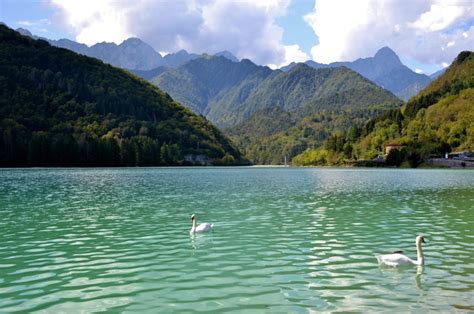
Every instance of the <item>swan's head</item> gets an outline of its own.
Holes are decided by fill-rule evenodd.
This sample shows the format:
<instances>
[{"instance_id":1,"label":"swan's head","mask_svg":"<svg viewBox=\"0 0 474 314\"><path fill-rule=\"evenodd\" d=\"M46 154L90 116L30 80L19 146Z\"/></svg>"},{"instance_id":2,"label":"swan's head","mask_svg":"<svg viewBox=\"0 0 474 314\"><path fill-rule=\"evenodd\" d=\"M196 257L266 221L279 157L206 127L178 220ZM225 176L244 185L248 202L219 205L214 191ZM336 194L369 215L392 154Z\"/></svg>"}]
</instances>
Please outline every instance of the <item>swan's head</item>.
<instances>
[{"instance_id":1,"label":"swan's head","mask_svg":"<svg viewBox=\"0 0 474 314\"><path fill-rule=\"evenodd\" d=\"M419 245L422 243L426 243L424 237L422 235L418 235L420 236L417 236L416 240L416 244Z\"/></svg>"},{"instance_id":2,"label":"swan's head","mask_svg":"<svg viewBox=\"0 0 474 314\"><path fill-rule=\"evenodd\" d=\"M192 214L191 219L193 222L195 220L195 216L196 215Z\"/></svg>"}]
</instances>

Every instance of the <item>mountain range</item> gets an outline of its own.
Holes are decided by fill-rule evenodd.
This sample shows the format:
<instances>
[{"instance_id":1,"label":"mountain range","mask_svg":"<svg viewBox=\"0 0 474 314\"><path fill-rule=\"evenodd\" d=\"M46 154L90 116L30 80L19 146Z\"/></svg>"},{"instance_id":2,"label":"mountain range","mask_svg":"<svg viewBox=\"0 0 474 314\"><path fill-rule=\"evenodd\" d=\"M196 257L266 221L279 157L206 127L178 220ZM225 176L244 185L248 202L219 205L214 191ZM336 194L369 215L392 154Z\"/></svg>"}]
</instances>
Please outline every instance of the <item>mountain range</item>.
<instances>
[{"instance_id":1,"label":"mountain range","mask_svg":"<svg viewBox=\"0 0 474 314\"><path fill-rule=\"evenodd\" d=\"M140 71L146 75L146 71L155 71L156 68L161 67L174 68L186 62L200 57L200 55L181 50L177 52L168 54L163 57L160 53L156 52L150 45L137 38L129 38L118 45L114 43L110 43L104 42L89 46L67 39L52 40L35 36L25 28L18 28L17 32L35 39L42 39L47 41L53 46L68 49L77 53L98 59L115 66L126 69ZM228 51L223 51L215 55L227 57L234 62L239 60Z\"/></svg>"},{"instance_id":2,"label":"mountain range","mask_svg":"<svg viewBox=\"0 0 474 314\"><path fill-rule=\"evenodd\" d=\"M130 38L118 45L111 43L98 43L90 47L67 39L53 40L42 38L54 46L65 48L81 54L97 58L115 66L134 71L140 71L135 73L149 80L160 67L175 68L187 62L203 56L198 54L190 53L184 50L162 56L146 43L137 38ZM382 87L390 91L404 101L415 95L431 81L441 74L443 69L429 76L417 73L402 64L399 58L394 51L387 47L383 47L373 57L361 58L351 62L336 62L328 64L324 64L309 60L304 63L314 68L340 67L344 66L353 70ZM234 62L240 61L229 51L223 51L215 54L215 56L222 56ZM28 30L20 28L16 30L25 35L35 38ZM295 62L281 68L282 71L287 71L293 67Z\"/></svg>"},{"instance_id":3,"label":"mountain range","mask_svg":"<svg viewBox=\"0 0 474 314\"><path fill-rule=\"evenodd\" d=\"M353 70L384 88L390 91L400 98L406 101L412 96L417 94L420 90L427 86L432 79L427 75L416 73L401 63L399 58L394 51L387 47L382 47L373 57L365 58L360 58L352 62L336 62L328 64L322 64L310 60L304 63L316 69L320 68L339 67L343 66ZM297 64L293 63L281 68L283 71L287 71ZM443 73L439 71L436 75Z\"/></svg>"},{"instance_id":4,"label":"mountain range","mask_svg":"<svg viewBox=\"0 0 474 314\"><path fill-rule=\"evenodd\" d=\"M394 95L384 89L379 87L355 72L344 67L335 68L315 69L304 64L299 64L286 72L257 65L246 59L239 62L233 62L225 58L210 56L193 60L175 69L168 70L151 80L155 84L192 110L205 116L218 126L225 128L229 128L251 117L253 113L265 109L277 107L289 112L301 111L314 112L319 110L348 108L357 109L388 103L402 103Z\"/></svg>"}]
</instances>

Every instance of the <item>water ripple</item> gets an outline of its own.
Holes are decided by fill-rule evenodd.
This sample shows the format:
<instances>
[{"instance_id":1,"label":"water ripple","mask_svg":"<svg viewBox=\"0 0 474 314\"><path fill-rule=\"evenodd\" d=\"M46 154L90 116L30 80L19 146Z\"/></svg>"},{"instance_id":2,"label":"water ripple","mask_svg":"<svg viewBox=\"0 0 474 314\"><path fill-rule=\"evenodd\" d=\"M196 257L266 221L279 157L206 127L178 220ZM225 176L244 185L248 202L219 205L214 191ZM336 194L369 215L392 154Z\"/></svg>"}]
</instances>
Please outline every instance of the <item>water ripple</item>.
<instances>
[{"instance_id":1,"label":"water ripple","mask_svg":"<svg viewBox=\"0 0 474 314\"><path fill-rule=\"evenodd\" d=\"M472 227L474 220L474 178L472 171L431 170L310 169L208 168L156 169L28 169L0 170L0 308L0 312L58 312L133 311L198 312L243 310L248 312L381 311L474 311L474 233ZM427 238L425 266L394 269L378 267L374 255L401 249L415 258L414 237L421 232ZM198 220L214 222L216 228L212 234L189 236L190 213L196 213Z\"/></svg>"}]
</instances>

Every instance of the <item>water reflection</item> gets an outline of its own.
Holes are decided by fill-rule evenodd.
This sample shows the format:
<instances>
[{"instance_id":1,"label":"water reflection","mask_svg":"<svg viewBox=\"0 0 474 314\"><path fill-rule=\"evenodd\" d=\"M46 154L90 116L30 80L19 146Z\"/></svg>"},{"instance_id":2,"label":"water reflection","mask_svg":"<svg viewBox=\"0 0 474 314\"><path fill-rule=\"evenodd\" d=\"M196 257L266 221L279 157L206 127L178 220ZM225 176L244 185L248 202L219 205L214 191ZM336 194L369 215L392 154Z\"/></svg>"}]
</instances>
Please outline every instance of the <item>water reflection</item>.
<instances>
[{"instance_id":1,"label":"water reflection","mask_svg":"<svg viewBox=\"0 0 474 314\"><path fill-rule=\"evenodd\" d=\"M424 272L424 266L417 266L416 270L416 274L415 278L416 286L418 290L424 290L421 285L421 281L422 275Z\"/></svg>"},{"instance_id":2,"label":"water reflection","mask_svg":"<svg viewBox=\"0 0 474 314\"><path fill-rule=\"evenodd\" d=\"M213 246L213 236L212 232L207 232L209 233L198 233L190 234L191 245L193 249L193 251L197 251L199 249L205 249Z\"/></svg>"}]
</instances>

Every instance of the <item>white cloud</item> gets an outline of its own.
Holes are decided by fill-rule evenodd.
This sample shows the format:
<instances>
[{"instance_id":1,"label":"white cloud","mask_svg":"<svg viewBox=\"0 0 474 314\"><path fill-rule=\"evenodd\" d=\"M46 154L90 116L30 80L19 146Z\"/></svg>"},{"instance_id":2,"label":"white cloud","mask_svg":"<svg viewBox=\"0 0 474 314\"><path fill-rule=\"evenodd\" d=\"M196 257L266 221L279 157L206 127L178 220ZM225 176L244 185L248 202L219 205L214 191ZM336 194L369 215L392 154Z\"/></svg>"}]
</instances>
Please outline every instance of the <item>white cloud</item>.
<instances>
[{"instance_id":1,"label":"white cloud","mask_svg":"<svg viewBox=\"0 0 474 314\"><path fill-rule=\"evenodd\" d=\"M423 70L418 68L417 69L416 67L415 72L419 74L423 73Z\"/></svg>"},{"instance_id":2,"label":"white cloud","mask_svg":"<svg viewBox=\"0 0 474 314\"><path fill-rule=\"evenodd\" d=\"M328 63L332 61L339 61L345 57L346 44L350 39L352 30L359 28L364 25L364 15L368 13L369 5L369 1L364 0L358 1L349 1L341 0L325 1L317 0L315 6L315 11L305 16L305 20L313 29L318 37L319 45L314 46L311 51L314 60L318 62Z\"/></svg>"},{"instance_id":3,"label":"white cloud","mask_svg":"<svg viewBox=\"0 0 474 314\"><path fill-rule=\"evenodd\" d=\"M276 69L289 64L292 62L298 63L299 62L303 62L309 60L310 58L307 54L300 49L299 45L294 44L296 45L285 45L284 48L284 52L285 52L283 61L282 61L278 64L268 64L269 68Z\"/></svg>"},{"instance_id":4,"label":"white cloud","mask_svg":"<svg viewBox=\"0 0 474 314\"><path fill-rule=\"evenodd\" d=\"M45 19L33 20L30 21L26 20L22 20L17 22L17 24L22 25L20 26L33 27L40 26L51 25L51 21L49 19L43 18Z\"/></svg>"},{"instance_id":5,"label":"white cloud","mask_svg":"<svg viewBox=\"0 0 474 314\"><path fill-rule=\"evenodd\" d=\"M72 33L76 33L76 41L90 45L103 41L119 43L131 36L126 28L127 22L126 17L129 10L128 6L132 3L127 0L121 1L105 0L97 1L93 0L71 1L51 0L51 4L59 8L61 17L64 23ZM120 10L116 10L113 8L120 8Z\"/></svg>"},{"instance_id":6,"label":"white cloud","mask_svg":"<svg viewBox=\"0 0 474 314\"><path fill-rule=\"evenodd\" d=\"M319 43L310 50L314 61L325 63L344 60L353 60L357 58L371 56L381 47L388 46L395 50L400 56L416 60L421 63L430 64L439 64L447 60L451 61L461 50L473 50L474 44L469 39L474 33L474 12L472 1L454 0L427 0L407 1L387 0L383 1L371 0L348 1L344 0L316 0L314 10L309 14L305 16L305 21L311 26L318 37Z\"/></svg>"},{"instance_id":7,"label":"white cloud","mask_svg":"<svg viewBox=\"0 0 474 314\"><path fill-rule=\"evenodd\" d=\"M287 64L293 62L303 62L309 59L310 59L308 55L300 49L299 45L286 45L288 46L284 46L285 50L285 60L282 64Z\"/></svg>"},{"instance_id":8,"label":"white cloud","mask_svg":"<svg viewBox=\"0 0 474 314\"><path fill-rule=\"evenodd\" d=\"M34 23L30 21L18 21L17 24L24 26L32 26L36 24L32 24Z\"/></svg>"},{"instance_id":9,"label":"white cloud","mask_svg":"<svg viewBox=\"0 0 474 314\"><path fill-rule=\"evenodd\" d=\"M147 0L104 0L100 1L94 0L72 1L50 0L52 5L58 8L63 22L76 36L76 40L90 45L102 41L119 43L129 37L137 37L148 43L158 51L176 51L182 49L199 53L203 52L212 53L224 50L229 50L240 58L249 58L260 64L281 64L290 52L297 57L301 56L293 47L289 53L282 41L283 29L274 22L276 18L285 14L290 0L163 0L159 1Z\"/></svg>"},{"instance_id":10,"label":"white cloud","mask_svg":"<svg viewBox=\"0 0 474 314\"><path fill-rule=\"evenodd\" d=\"M422 31L427 32L439 31L445 29L452 24L466 12L470 8L462 6L459 6L453 3L441 3L431 5L430 10L420 15L420 16L415 22L410 24L414 28Z\"/></svg>"}]
</instances>

